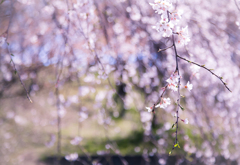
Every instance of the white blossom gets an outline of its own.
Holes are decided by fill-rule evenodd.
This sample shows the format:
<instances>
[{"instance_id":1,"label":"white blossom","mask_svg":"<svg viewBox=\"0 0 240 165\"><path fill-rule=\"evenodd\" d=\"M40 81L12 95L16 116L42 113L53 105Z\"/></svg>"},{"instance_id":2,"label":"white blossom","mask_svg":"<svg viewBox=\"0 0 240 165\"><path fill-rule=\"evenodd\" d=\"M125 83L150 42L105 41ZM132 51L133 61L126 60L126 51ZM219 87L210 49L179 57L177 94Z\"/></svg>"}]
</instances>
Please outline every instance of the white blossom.
<instances>
[{"instance_id":1,"label":"white blossom","mask_svg":"<svg viewBox=\"0 0 240 165\"><path fill-rule=\"evenodd\" d=\"M181 12L177 11L175 12L170 13L170 21L175 25L180 21L181 17Z\"/></svg>"},{"instance_id":2,"label":"white blossom","mask_svg":"<svg viewBox=\"0 0 240 165\"><path fill-rule=\"evenodd\" d=\"M71 161L76 161L78 158L78 154L76 153L71 153L73 154L66 155L65 158L66 160Z\"/></svg>"},{"instance_id":3,"label":"white blossom","mask_svg":"<svg viewBox=\"0 0 240 165\"><path fill-rule=\"evenodd\" d=\"M182 121L186 124L188 124L189 123L188 118L187 117L186 119Z\"/></svg>"},{"instance_id":4,"label":"white blossom","mask_svg":"<svg viewBox=\"0 0 240 165\"><path fill-rule=\"evenodd\" d=\"M167 0L155 0L154 3L149 3L155 11L157 14L163 14L164 12L168 12L167 11L172 9L172 3L171 3Z\"/></svg>"},{"instance_id":5,"label":"white blossom","mask_svg":"<svg viewBox=\"0 0 240 165\"><path fill-rule=\"evenodd\" d=\"M82 138L78 136L77 136L72 140L69 142L73 145L78 145L82 140Z\"/></svg>"},{"instance_id":6,"label":"white blossom","mask_svg":"<svg viewBox=\"0 0 240 165\"><path fill-rule=\"evenodd\" d=\"M193 86L193 85L188 82L190 81L188 81L186 86L184 87L187 88L190 92L192 90Z\"/></svg>"},{"instance_id":7,"label":"white blossom","mask_svg":"<svg viewBox=\"0 0 240 165\"><path fill-rule=\"evenodd\" d=\"M0 37L0 46L1 46L5 43L6 39L5 37Z\"/></svg>"},{"instance_id":8,"label":"white blossom","mask_svg":"<svg viewBox=\"0 0 240 165\"><path fill-rule=\"evenodd\" d=\"M183 29L179 31L178 34L178 39L177 43L182 46L183 45L187 45L188 43L189 41L190 43L190 39L188 35L188 26L184 27L186 28L181 28Z\"/></svg>"},{"instance_id":9,"label":"white blossom","mask_svg":"<svg viewBox=\"0 0 240 165\"><path fill-rule=\"evenodd\" d=\"M167 22L162 20L156 24L157 25L152 27L157 30L159 32L161 32L163 37L170 37L168 36L172 35L172 29L174 26L171 22Z\"/></svg>"},{"instance_id":10,"label":"white blossom","mask_svg":"<svg viewBox=\"0 0 240 165\"><path fill-rule=\"evenodd\" d=\"M173 74L172 74L170 78L166 80L168 83L168 88L172 89L173 91L177 91L178 87L177 89L178 85L178 79L181 78L180 76L175 73Z\"/></svg>"},{"instance_id":11,"label":"white blossom","mask_svg":"<svg viewBox=\"0 0 240 165\"><path fill-rule=\"evenodd\" d=\"M159 107L164 109L165 108L169 105L171 104L171 102L170 98L163 98L160 103L155 106L155 107Z\"/></svg>"},{"instance_id":12,"label":"white blossom","mask_svg":"<svg viewBox=\"0 0 240 165\"><path fill-rule=\"evenodd\" d=\"M147 107L145 108L149 111L147 112L152 112L153 108L154 107Z\"/></svg>"}]
</instances>

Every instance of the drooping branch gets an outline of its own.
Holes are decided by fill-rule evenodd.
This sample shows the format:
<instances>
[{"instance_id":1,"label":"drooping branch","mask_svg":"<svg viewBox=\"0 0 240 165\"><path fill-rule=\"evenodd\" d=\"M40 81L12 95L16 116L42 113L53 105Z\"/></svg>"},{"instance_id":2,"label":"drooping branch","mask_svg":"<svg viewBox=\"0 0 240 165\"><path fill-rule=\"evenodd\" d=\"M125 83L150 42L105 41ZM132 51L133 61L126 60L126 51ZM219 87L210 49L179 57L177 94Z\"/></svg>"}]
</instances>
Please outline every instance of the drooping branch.
<instances>
[{"instance_id":1,"label":"drooping branch","mask_svg":"<svg viewBox=\"0 0 240 165\"><path fill-rule=\"evenodd\" d=\"M56 76L55 91L56 99L57 117L57 155L56 164L60 164L61 154L61 150L62 132L62 122L60 114L60 104L61 104L59 96L59 83L63 70L63 61L67 53L66 52L66 48L64 51L63 57L62 55L62 60L59 59L57 65L58 67L60 64L60 68L56 67ZM62 35L64 42L64 47L66 47L67 44L68 46L69 40L68 36L69 32L70 22L69 16L67 22L67 27L66 31ZM58 29L63 30L64 30L60 23L57 20L56 15L56 11L57 9L56 6L53 15L53 20L58 28ZM66 0L67 7L69 10L68 0Z\"/></svg>"},{"instance_id":2,"label":"drooping branch","mask_svg":"<svg viewBox=\"0 0 240 165\"><path fill-rule=\"evenodd\" d=\"M176 59L176 67L175 74L177 71L178 77L178 86L177 84L178 91L177 106L178 104L176 111L176 121L174 125L176 124L175 138L175 142L174 143L171 152L170 150L170 155L175 148L177 144L178 148L179 147L178 142L178 129L179 113L180 97L180 76L178 64L178 58L177 51L174 38L174 34L172 34L172 38L174 50Z\"/></svg>"},{"instance_id":3,"label":"drooping branch","mask_svg":"<svg viewBox=\"0 0 240 165\"><path fill-rule=\"evenodd\" d=\"M223 78L217 75L213 72L212 73L212 69L209 69L204 66L206 65L201 65L195 62L189 60L185 58L178 55L177 56L177 57L183 60L198 66L205 69L218 78L229 91L232 92L227 85L227 83L222 80Z\"/></svg>"},{"instance_id":4,"label":"drooping branch","mask_svg":"<svg viewBox=\"0 0 240 165\"><path fill-rule=\"evenodd\" d=\"M25 85L22 80L20 75L17 69L14 61L13 58L14 55L11 53L9 46L8 39L9 35L9 31L13 15L13 3L11 0L11 6L10 17L8 26L6 32L7 36L6 34L6 40L8 53L11 59L10 63L11 62L12 62L14 71L16 75L17 74L18 75L20 82L24 89L26 93L28 99L32 104L32 101L30 97L29 93ZM2 4L4 1L1 1Z\"/></svg>"},{"instance_id":5,"label":"drooping branch","mask_svg":"<svg viewBox=\"0 0 240 165\"><path fill-rule=\"evenodd\" d=\"M104 66L98 54L96 49L91 47L89 40L89 38L88 34L85 34L82 27L81 28L81 24L79 27L79 31L86 41L87 41L88 47L90 51L90 52L95 58L98 64L100 65L103 72L105 78L106 76L108 83L114 92L118 95L120 99L124 102L124 98L119 94L113 86L111 82ZM80 22L80 19L77 15L77 18ZM106 40L108 40L107 37Z\"/></svg>"}]
</instances>

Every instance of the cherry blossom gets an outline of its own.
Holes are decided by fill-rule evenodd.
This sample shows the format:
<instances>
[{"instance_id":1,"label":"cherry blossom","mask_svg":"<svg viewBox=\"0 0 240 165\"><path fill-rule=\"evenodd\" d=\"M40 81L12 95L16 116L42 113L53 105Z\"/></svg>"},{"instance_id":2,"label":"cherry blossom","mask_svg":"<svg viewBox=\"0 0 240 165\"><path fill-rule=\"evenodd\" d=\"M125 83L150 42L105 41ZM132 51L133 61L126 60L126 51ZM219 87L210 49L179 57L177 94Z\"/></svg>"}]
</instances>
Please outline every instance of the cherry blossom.
<instances>
[{"instance_id":1,"label":"cherry blossom","mask_svg":"<svg viewBox=\"0 0 240 165\"><path fill-rule=\"evenodd\" d=\"M5 37L0 37L0 46L1 46L5 43L6 39Z\"/></svg>"},{"instance_id":2,"label":"cherry blossom","mask_svg":"<svg viewBox=\"0 0 240 165\"><path fill-rule=\"evenodd\" d=\"M10 53L14 54L13 61L15 61L22 80L39 84L39 91L55 82L44 77L45 84L38 83L40 68L34 66L54 68L59 75L49 72L50 77L59 77L59 100L60 108L57 114L61 117L65 115L67 119L75 112L70 110L98 102L95 107L91 107L91 111L82 111L71 120L61 120L64 126L69 122L79 124L84 127L90 125L78 122L87 122L98 117L98 112L104 107L100 121L103 127L113 124L108 114L121 117L118 110L118 104L111 98L117 94L119 84L128 84L123 90L125 94L124 104L125 109L135 109L140 114L142 125L138 125L146 130L144 135L155 134L151 130L151 124L153 117L152 111L156 107L167 108L164 114L158 113L154 114L154 120L162 116L161 124L170 122L169 127L176 122L168 121L170 115L167 111L174 113L171 109L180 110L174 119L178 119L183 112L177 106L183 105L187 110L183 114L195 122L191 129L203 129L199 136L208 138L203 140L203 144L210 139L217 145L212 147L212 155L222 154L226 159L239 159L240 163L238 148L239 140L235 138L231 141L231 137L238 137L240 132L237 125L239 121L238 109L239 105L239 64L239 13L233 1L211 1L211 7L207 1L178 1L178 4L173 4L167 0L156 0L148 5L146 1L135 1L130 5L123 0L94 2L86 0L69 2L71 8L67 11L67 5L64 1L59 5L55 4L53 0L49 0L45 7L37 4L14 6L14 14L8 18L13 18L9 27L9 48L11 53L8 52L5 37L0 37L0 42L1 60L2 90L3 96L8 95L8 91L5 87L14 83L17 77L13 72ZM180 72L185 78L192 74L187 85L183 84L189 91L193 88L192 81L196 81L194 86L196 91L191 93L185 92L184 102L180 100L181 104L169 107L169 103L173 104L178 94L178 84L180 76L175 74L168 78L162 94L158 92L164 83L160 82L165 75L170 75L176 65L171 38L162 38L174 35L178 55L188 59L186 63L178 57ZM235 89L230 95L209 75L202 74L202 64L209 66L226 80L230 87ZM169 136L159 127L161 140L161 151L165 152ZM203 155L208 146L203 145L190 153L198 155ZM161 101L157 101L154 107L146 107L147 111L142 111L145 107L144 102L159 100L160 96ZM8 155L16 155L3 148L3 160L9 160ZM50 116L52 121L39 123L47 123L56 124L56 110ZM101 94L101 90L112 90L110 83L112 83L114 95ZM74 88L78 83L79 93L77 98L77 90L64 92L66 88ZM72 145L80 143L79 136L70 141ZM17 122L21 123L19 116L8 115ZM50 105L56 104L53 94L49 100ZM25 85L32 93L35 89L34 85ZM34 19L28 14L24 14L27 8L28 12L41 14L34 14ZM196 148L194 139L188 138L191 145ZM167 51L157 53L159 48L163 49L169 47ZM111 65L115 70L107 69L111 58ZM202 80L200 84L197 79L192 80L193 75ZM49 146L54 145L54 141L59 139L54 137ZM186 133L183 127L179 127L179 132ZM156 66L156 73L148 69ZM7 35L2 28L0 36ZM179 12L178 8L185 9L184 13ZM232 145L225 145L225 141L229 141ZM156 11L158 20L152 14ZM200 66L193 64L192 60L200 64ZM188 45L179 49L178 45ZM188 119L180 120L188 124ZM61 61L63 61L63 72L61 68ZM120 14L125 12L125 8L129 14ZM211 129L211 137L207 135ZM104 67L98 61L98 56ZM31 77L32 72L37 76ZM189 37L192 33L191 43ZM129 108L125 107L127 101ZM104 15L100 12L104 9ZM132 85L134 89L127 87ZM224 10L218 11L219 7ZM155 31L151 28L153 24ZM4 21L0 22L5 26ZM208 153L207 158L211 159ZM55 65L59 60L59 65ZM34 118L34 122L39 121ZM218 138L220 134L223 138ZM150 6L154 9L149 10Z\"/></svg>"},{"instance_id":3,"label":"cherry blossom","mask_svg":"<svg viewBox=\"0 0 240 165\"><path fill-rule=\"evenodd\" d=\"M168 36L172 35L172 29L174 25L170 22L169 23L165 21L161 20L163 21L161 21L156 24L157 25L152 27L155 29L159 32L161 32L163 37L170 37Z\"/></svg>"},{"instance_id":4,"label":"cherry blossom","mask_svg":"<svg viewBox=\"0 0 240 165\"><path fill-rule=\"evenodd\" d=\"M159 107L165 109L169 104L170 106L171 102L170 98L163 98L160 103L155 106L155 107Z\"/></svg>"},{"instance_id":5,"label":"cherry blossom","mask_svg":"<svg viewBox=\"0 0 240 165\"><path fill-rule=\"evenodd\" d=\"M181 16L182 12L178 11L176 11L171 13L170 14L170 21L175 25L177 25L181 18Z\"/></svg>"},{"instance_id":6,"label":"cherry blossom","mask_svg":"<svg viewBox=\"0 0 240 165\"><path fill-rule=\"evenodd\" d=\"M190 67L190 68L192 72L192 76L195 76L198 80L200 75L199 72L200 67L196 65L193 65L193 63Z\"/></svg>"},{"instance_id":7,"label":"cherry blossom","mask_svg":"<svg viewBox=\"0 0 240 165\"><path fill-rule=\"evenodd\" d=\"M144 107L149 111L147 112L152 112L153 111L153 107ZM155 107L156 107L156 106L155 105Z\"/></svg>"},{"instance_id":8,"label":"cherry blossom","mask_svg":"<svg viewBox=\"0 0 240 165\"><path fill-rule=\"evenodd\" d=\"M66 160L71 161L76 161L78 158L78 154L76 153L71 153L73 154L66 155L65 158Z\"/></svg>"},{"instance_id":9,"label":"cherry blossom","mask_svg":"<svg viewBox=\"0 0 240 165\"><path fill-rule=\"evenodd\" d=\"M179 31L178 34L178 39L177 43L181 46L183 45L187 45L188 43L189 41L190 43L190 39L188 33L188 26L184 27L186 28L181 28L183 29Z\"/></svg>"},{"instance_id":10,"label":"cherry blossom","mask_svg":"<svg viewBox=\"0 0 240 165\"><path fill-rule=\"evenodd\" d=\"M190 92L192 90L193 86L193 85L188 82L190 81L188 81L186 86L184 87L187 88Z\"/></svg>"},{"instance_id":11,"label":"cherry blossom","mask_svg":"<svg viewBox=\"0 0 240 165\"><path fill-rule=\"evenodd\" d=\"M72 140L69 142L73 145L78 145L82 140L82 138L78 136L77 136Z\"/></svg>"},{"instance_id":12,"label":"cherry blossom","mask_svg":"<svg viewBox=\"0 0 240 165\"><path fill-rule=\"evenodd\" d=\"M155 1L155 3L150 3L150 4L155 11L156 13L161 14L161 21L156 23L156 26L153 26L153 29L155 29L159 32L160 32L163 37L169 37L174 34L178 34L178 39L177 43L181 46L183 45L187 45L190 40L189 36L188 35L188 26L187 26L181 30L180 29L179 27L175 27L178 23L180 21L182 12L178 11L171 11L172 7L172 5L170 2L166 1L162 1L158 0L159 1Z\"/></svg>"},{"instance_id":13,"label":"cherry blossom","mask_svg":"<svg viewBox=\"0 0 240 165\"><path fill-rule=\"evenodd\" d=\"M178 79L182 77L178 76L175 72L174 74L172 74L170 78L166 80L168 83L168 88L172 89L173 91L177 91Z\"/></svg>"},{"instance_id":14,"label":"cherry blossom","mask_svg":"<svg viewBox=\"0 0 240 165\"><path fill-rule=\"evenodd\" d=\"M152 6L153 10L157 10L155 12L159 14L163 14L165 11L166 13L168 9L169 11L172 7L172 3L171 3L167 0L155 0L154 3L148 3Z\"/></svg>"},{"instance_id":15,"label":"cherry blossom","mask_svg":"<svg viewBox=\"0 0 240 165\"><path fill-rule=\"evenodd\" d=\"M188 124L189 122L187 117L186 119L182 120L185 124Z\"/></svg>"}]
</instances>

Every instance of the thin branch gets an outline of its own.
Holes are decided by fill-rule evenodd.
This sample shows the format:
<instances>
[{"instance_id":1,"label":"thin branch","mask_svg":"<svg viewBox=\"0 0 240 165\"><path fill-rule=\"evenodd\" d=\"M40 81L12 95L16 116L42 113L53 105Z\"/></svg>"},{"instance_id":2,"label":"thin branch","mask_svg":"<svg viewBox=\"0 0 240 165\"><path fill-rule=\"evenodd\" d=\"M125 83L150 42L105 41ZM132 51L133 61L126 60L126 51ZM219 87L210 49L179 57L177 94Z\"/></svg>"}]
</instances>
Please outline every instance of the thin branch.
<instances>
[{"instance_id":1,"label":"thin branch","mask_svg":"<svg viewBox=\"0 0 240 165\"><path fill-rule=\"evenodd\" d=\"M12 57L13 55L10 50L9 45L9 43L7 42L9 34L9 30L12 18L13 8L13 2L11 2L11 12L9 22L8 27L6 31L7 35L6 34L6 39L8 54L10 55L11 61L9 62L12 62L15 74L17 74L21 83L21 84L23 87L27 95L28 100L32 103L32 101L29 94L27 89L26 88L25 84L24 84L18 71Z\"/></svg>"},{"instance_id":2,"label":"thin branch","mask_svg":"<svg viewBox=\"0 0 240 165\"><path fill-rule=\"evenodd\" d=\"M164 49L159 49L158 52L164 51L174 46L172 45Z\"/></svg>"},{"instance_id":3,"label":"thin branch","mask_svg":"<svg viewBox=\"0 0 240 165\"><path fill-rule=\"evenodd\" d=\"M59 74L57 75L56 84L57 85L58 85L63 69L63 61L66 55L66 50L65 48L63 56L61 60L61 63L60 60L60 58L58 63L57 65L59 65L59 63L60 63L60 67L59 71L60 70ZM69 41L67 40L69 40L68 37L70 24L70 20L68 16L67 25L66 34L64 33L62 34L64 41L64 47L66 47L66 45L67 45ZM57 27L61 30L63 29L58 21L57 22L56 16L56 12L55 10L53 14L53 19ZM66 0L67 5L68 7L68 4ZM56 10L56 8L54 9Z\"/></svg>"},{"instance_id":4,"label":"thin branch","mask_svg":"<svg viewBox=\"0 0 240 165\"><path fill-rule=\"evenodd\" d=\"M174 34L173 33L172 37L175 54L176 60L176 67L175 74L177 71L178 77L179 75L178 79L178 83L177 87L178 89L178 93L177 106L178 104L176 111L176 121L174 125L176 124L175 138L175 142L174 143L171 151L170 152L171 154L174 149L175 149L176 145L177 143L178 145L178 125L179 115L178 111L179 113L180 98L180 75L178 65L178 60L177 55L178 57L177 52L174 38Z\"/></svg>"},{"instance_id":5,"label":"thin branch","mask_svg":"<svg viewBox=\"0 0 240 165\"><path fill-rule=\"evenodd\" d=\"M177 56L177 57L183 60L196 65L205 69L211 73L218 78L229 91L232 92L227 85L227 83L226 83L222 80L223 78L217 75L213 72L212 73L211 69L206 68L205 65L201 65L195 62L193 62L189 60L178 55Z\"/></svg>"},{"instance_id":6,"label":"thin branch","mask_svg":"<svg viewBox=\"0 0 240 165\"><path fill-rule=\"evenodd\" d=\"M63 62L64 58L66 55L66 50L64 50L64 54L63 55L61 63L60 60L58 61L57 66L60 63L60 69L56 68L56 82L55 87L56 93L56 97L57 103L56 101L57 111L57 145L57 159L56 161L57 165L61 164L60 163L61 155L61 137L62 139L61 124L60 107L59 89L59 82L63 69ZM68 43L68 36L70 24L70 20L68 16L68 19L66 33L63 33L62 35L64 39L64 45L65 47ZM57 21L56 16L56 7L53 14L53 20L58 28L61 29L63 29L59 22ZM69 9L68 1L66 0L67 8Z\"/></svg>"},{"instance_id":7,"label":"thin branch","mask_svg":"<svg viewBox=\"0 0 240 165\"><path fill-rule=\"evenodd\" d=\"M109 78L103 65L99 57L99 56L96 51L95 48L91 48L91 47L88 36L86 36L80 24L79 29L80 27L79 31L85 39L87 41L88 45L88 47L90 51L95 57L95 58L100 65L102 70L103 70L104 73L107 78L109 84L112 89L120 98L124 103L124 98L119 94L113 86L112 83L111 83ZM80 23L80 19L77 14L77 18L79 21Z\"/></svg>"},{"instance_id":8,"label":"thin branch","mask_svg":"<svg viewBox=\"0 0 240 165\"><path fill-rule=\"evenodd\" d=\"M92 55L94 55L97 62L100 65L103 72L107 78L108 82L110 86L114 91L120 98L124 103L124 98L118 93L111 83L109 78L107 74L103 64L100 59L98 54L95 48L92 48L89 41L88 34L85 34L80 24L79 29L80 27L79 31L87 42L88 43L88 47ZM127 165L128 164L126 160L119 154L121 153L116 152L115 148L113 151L117 154L118 154L120 159L124 165ZM109 143L111 142L109 138L107 132L106 134L107 129L106 131L106 126L104 125L105 134L107 138ZM79 20L80 23L80 19L77 15L77 19Z\"/></svg>"},{"instance_id":9,"label":"thin branch","mask_svg":"<svg viewBox=\"0 0 240 165\"><path fill-rule=\"evenodd\" d=\"M237 8L240 12L240 9L238 5L236 0L234 0Z\"/></svg>"},{"instance_id":10,"label":"thin branch","mask_svg":"<svg viewBox=\"0 0 240 165\"><path fill-rule=\"evenodd\" d=\"M168 86L168 83L166 86L162 88L163 90L163 91L158 100L157 103L156 103L151 107L153 107L152 110L153 114L155 111L155 106L159 103L161 103L162 98L164 94L165 93Z\"/></svg>"},{"instance_id":11,"label":"thin branch","mask_svg":"<svg viewBox=\"0 0 240 165\"><path fill-rule=\"evenodd\" d=\"M57 111L57 157L56 164L59 165L61 157L61 124L60 109L60 103L59 94L59 90L57 86L56 87L56 95L57 103L56 101Z\"/></svg>"},{"instance_id":12,"label":"thin branch","mask_svg":"<svg viewBox=\"0 0 240 165\"><path fill-rule=\"evenodd\" d=\"M12 57L11 58L11 62L12 62L15 73L16 74L17 74L21 83L21 84L26 92L28 100L32 103L32 101L28 92L25 85L22 80L20 75L16 68L16 66L12 58ZM9 47L8 45L8 50L9 54L11 54L9 48ZM11 55L9 56L12 56L13 55Z\"/></svg>"},{"instance_id":13,"label":"thin branch","mask_svg":"<svg viewBox=\"0 0 240 165\"><path fill-rule=\"evenodd\" d=\"M80 90L79 91L79 97L78 95L79 101L79 109L78 113L82 112L81 111L82 103L80 96L81 96L81 87L80 89L81 86L80 78L79 77L77 73L76 75L78 87ZM79 116L77 116L78 122L78 126L77 133L78 131L78 136L80 136L80 129L81 125L79 121Z\"/></svg>"},{"instance_id":14,"label":"thin branch","mask_svg":"<svg viewBox=\"0 0 240 165\"><path fill-rule=\"evenodd\" d=\"M176 47L174 39L174 35L172 35L173 44L176 58L176 71L174 72L178 72L178 76L179 74L178 62L177 55L178 57ZM178 87L179 87L179 86L178 85Z\"/></svg>"}]
</instances>

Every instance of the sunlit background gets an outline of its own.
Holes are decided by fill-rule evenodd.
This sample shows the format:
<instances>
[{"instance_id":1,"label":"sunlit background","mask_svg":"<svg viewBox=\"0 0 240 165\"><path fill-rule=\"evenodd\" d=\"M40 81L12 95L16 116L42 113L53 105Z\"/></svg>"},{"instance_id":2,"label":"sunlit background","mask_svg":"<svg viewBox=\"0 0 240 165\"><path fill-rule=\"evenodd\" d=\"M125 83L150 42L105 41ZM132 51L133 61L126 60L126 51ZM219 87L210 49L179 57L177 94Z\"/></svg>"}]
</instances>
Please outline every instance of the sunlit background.
<instances>
[{"instance_id":1,"label":"sunlit background","mask_svg":"<svg viewBox=\"0 0 240 165\"><path fill-rule=\"evenodd\" d=\"M177 55L204 66L223 79L218 78L205 69L179 59L179 69L181 77L181 105L185 110L179 110L179 119L188 119L189 124L179 121L178 136L179 148L175 148L169 158L169 154L175 141L175 131L176 127L172 127L176 120L175 114L177 107L177 93L167 89L163 97L171 99L171 104L166 108L157 108L154 113L148 112L145 107L151 107L159 98L167 84L166 80L172 75L175 70L176 65L174 49L170 48L165 51L157 52L172 45L172 37L163 38L161 34L152 28L160 18L149 4L150 0L4 0L0 0L0 37L6 38L6 42L0 40L0 94L0 165L39 165L58 164L60 159L67 164L92 164L101 165L113 162L101 162L100 158L116 155L121 165L127 162L127 156L139 158L142 164L149 164L155 158L154 162L161 165L168 164L174 158L176 164L186 163L211 165L215 164L240 163L239 137L240 133L240 80L239 74L240 60L240 19L239 0L192 0L178 1L172 0L173 7L182 12L182 17L179 23L180 27L188 27L190 42L185 46L177 45ZM184 88L188 81L194 85L191 91ZM230 88L231 92L226 88L222 81Z\"/></svg>"}]
</instances>

